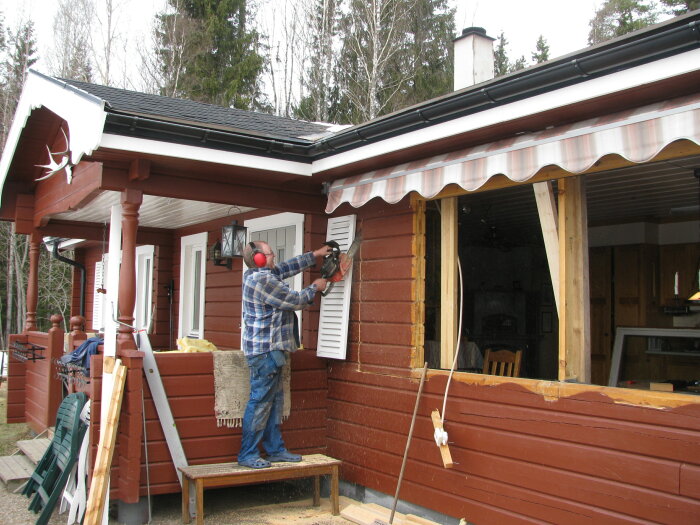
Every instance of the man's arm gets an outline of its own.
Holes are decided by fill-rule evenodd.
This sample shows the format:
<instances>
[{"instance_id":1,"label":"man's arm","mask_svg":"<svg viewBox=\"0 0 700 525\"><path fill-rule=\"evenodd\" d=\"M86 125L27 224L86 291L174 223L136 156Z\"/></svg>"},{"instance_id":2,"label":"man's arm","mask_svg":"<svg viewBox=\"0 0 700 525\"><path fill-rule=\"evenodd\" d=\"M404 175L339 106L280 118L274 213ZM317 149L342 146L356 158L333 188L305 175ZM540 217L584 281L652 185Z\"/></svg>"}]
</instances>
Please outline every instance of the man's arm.
<instances>
[{"instance_id":1,"label":"man's arm","mask_svg":"<svg viewBox=\"0 0 700 525\"><path fill-rule=\"evenodd\" d=\"M295 275L301 271L314 265L317 257L325 256L331 249L328 245L323 245L312 252L308 252L290 259L276 265L276 272L280 279L285 279Z\"/></svg>"},{"instance_id":2,"label":"man's arm","mask_svg":"<svg viewBox=\"0 0 700 525\"><path fill-rule=\"evenodd\" d=\"M260 296L263 301L274 308L282 310L300 310L312 303L316 292L324 290L326 281L323 279L317 279L309 286L298 292L292 289L283 281L272 278L263 285L260 290Z\"/></svg>"}]
</instances>

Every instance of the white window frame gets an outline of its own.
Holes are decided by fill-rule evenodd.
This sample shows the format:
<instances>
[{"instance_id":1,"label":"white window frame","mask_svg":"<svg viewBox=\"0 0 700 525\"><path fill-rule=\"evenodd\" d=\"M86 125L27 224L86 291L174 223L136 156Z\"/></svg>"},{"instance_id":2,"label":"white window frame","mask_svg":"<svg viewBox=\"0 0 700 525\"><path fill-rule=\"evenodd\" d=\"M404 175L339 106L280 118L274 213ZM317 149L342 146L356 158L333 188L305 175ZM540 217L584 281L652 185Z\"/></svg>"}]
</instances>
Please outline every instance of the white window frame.
<instances>
[{"instance_id":1,"label":"white window frame","mask_svg":"<svg viewBox=\"0 0 700 525\"><path fill-rule=\"evenodd\" d=\"M303 239L304 215L298 213L286 212L258 218L245 220L244 225L247 229L247 243L257 239L250 238L250 232L281 228L291 226L295 226L295 241L296 253L290 254L286 259L299 255L304 253ZM293 285L293 289L299 291L302 289L302 277L303 271L292 278ZM301 311L297 311L298 323L300 338L302 333L302 318ZM244 322L241 314L241 338L244 330Z\"/></svg>"},{"instance_id":2,"label":"white window frame","mask_svg":"<svg viewBox=\"0 0 700 525\"><path fill-rule=\"evenodd\" d=\"M178 338L186 337L200 339L204 339L204 321L206 278L207 231L196 234L181 237L180 278L180 298L179 305ZM194 304L193 281L195 276L194 267L197 252L200 253L199 269L200 273L198 329L193 328L192 318L194 313Z\"/></svg>"},{"instance_id":3,"label":"white window frame","mask_svg":"<svg viewBox=\"0 0 700 525\"><path fill-rule=\"evenodd\" d=\"M143 245L136 248L135 256L136 258L136 297L134 313L134 326L140 329L149 329L151 324L153 297L154 265L154 253L155 249L154 245ZM144 280L144 273L148 278Z\"/></svg>"}]
</instances>

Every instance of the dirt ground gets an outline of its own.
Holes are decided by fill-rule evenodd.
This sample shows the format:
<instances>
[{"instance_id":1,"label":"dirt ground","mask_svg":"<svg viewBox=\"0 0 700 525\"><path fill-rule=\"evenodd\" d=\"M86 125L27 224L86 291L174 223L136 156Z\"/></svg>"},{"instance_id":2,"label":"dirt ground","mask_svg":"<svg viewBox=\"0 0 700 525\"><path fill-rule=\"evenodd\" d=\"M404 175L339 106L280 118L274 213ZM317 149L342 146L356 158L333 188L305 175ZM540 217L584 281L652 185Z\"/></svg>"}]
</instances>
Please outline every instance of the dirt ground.
<instances>
[{"instance_id":1,"label":"dirt ground","mask_svg":"<svg viewBox=\"0 0 700 525\"><path fill-rule=\"evenodd\" d=\"M332 516L328 498L321 498L321 507L312 507L312 486L310 479L261 485L207 490L204 495L205 524L210 525L343 525L352 523L338 516ZM33 525L39 516L28 510L29 498L12 492L0 481L0 522L15 525ZM167 525L181 523L181 503L180 494L157 495L151 498L150 522L154 525ZM6 425L6 384L4 381L0 387L0 450L4 449L3 455L10 455L15 449L14 442L28 435L27 426L20 424ZM59 514L57 504L48 525L64 525L67 520L67 513ZM341 496L340 508L356 502ZM117 524L115 509L111 508L109 524ZM143 514L148 517L148 511L146 506Z\"/></svg>"}]
</instances>

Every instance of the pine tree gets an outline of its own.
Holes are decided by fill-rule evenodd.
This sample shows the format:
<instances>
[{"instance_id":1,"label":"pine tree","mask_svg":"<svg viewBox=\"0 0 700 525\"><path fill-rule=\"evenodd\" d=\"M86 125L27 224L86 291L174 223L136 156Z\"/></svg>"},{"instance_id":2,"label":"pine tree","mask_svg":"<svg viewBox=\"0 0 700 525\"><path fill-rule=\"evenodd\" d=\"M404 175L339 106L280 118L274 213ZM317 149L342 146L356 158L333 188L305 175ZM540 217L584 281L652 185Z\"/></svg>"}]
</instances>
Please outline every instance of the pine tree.
<instances>
[{"instance_id":1,"label":"pine tree","mask_svg":"<svg viewBox=\"0 0 700 525\"><path fill-rule=\"evenodd\" d=\"M394 64L388 70L390 75L403 70L403 76L406 80L400 85L398 91L387 104L385 112L398 110L450 92L453 88L453 69L454 9L449 7L447 0L417 0L408 13L408 19L405 48L398 54Z\"/></svg>"},{"instance_id":2,"label":"pine tree","mask_svg":"<svg viewBox=\"0 0 700 525\"><path fill-rule=\"evenodd\" d=\"M495 77L503 76L509 72L510 68L510 63L507 54L506 47L508 43L503 32L501 32L497 39L497 45L494 54L494 73Z\"/></svg>"},{"instance_id":3,"label":"pine tree","mask_svg":"<svg viewBox=\"0 0 700 525\"><path fill-rule=\"evenodd\" d=\"M644 0L606 0L602 7L598 9L589 23L590 28L588 42L592 45L638 30L656 22L657 16L653 5Z\"/></svg>"},{"instance_id":4,"label":"pine tree","mask_svg":"<svg viewBox=\"0 0 700 525\"><path fill-rule=\"evenodd\" d=\"M533 61L538 64L549 60L549 46L546 41L542 35L540 35L536 43L535 51L530 55Z\"/></svg>"},{"instance_id":5,"label":"pine tree","mask_svg":"<svg viewBox=\"0 0 700 525\"><path fill-rule=\"evenodd\" d=\"M249 9L246 0L191 0L187 1L169 0L170 5L178 14L193 20L198 30L190 34L186 43L187 51L182 54L183 63L178 80L178 95L204 102L243 109L259 109L265 107L259 79L265 62L258 52L259 34L248 26Z\"/></svg>"},{"instance_id":6,"label":"pine tree","mask_svg":"<svg viewBox=\"0 0 700 525\"><path fill-rule=\"evenodd\" d=\"M661 0L662 4L664 4L668 9L669 14L673 14L674 16L678 16L683 14L689 11L700 9L700 0Z\"/></svg>"}]
</instances>

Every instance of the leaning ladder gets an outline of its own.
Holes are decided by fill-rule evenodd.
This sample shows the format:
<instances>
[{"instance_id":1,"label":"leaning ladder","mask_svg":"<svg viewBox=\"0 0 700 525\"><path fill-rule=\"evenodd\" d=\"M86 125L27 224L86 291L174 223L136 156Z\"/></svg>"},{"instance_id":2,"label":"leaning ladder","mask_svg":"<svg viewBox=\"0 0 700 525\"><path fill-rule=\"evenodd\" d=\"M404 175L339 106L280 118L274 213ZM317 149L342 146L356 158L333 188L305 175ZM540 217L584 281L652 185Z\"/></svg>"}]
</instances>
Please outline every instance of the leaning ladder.
<instances>
[{"instance_id":1,"label":"leaning ladder","mask_svg":"<svg viewBox=\"0 0 700 525\"><path fill-rule=\"evenodd\" d=\"M144 370L151 394L170 453L181 487L182 485L182 475L181 468L188 466L187 460L168 401L163 384L149 338L145 330L138 330L137 335L139 348L144 354ZM195 505L195 496L193 486L189 493L190 512L194 517Z\"/></svg>"}]
</instances>

